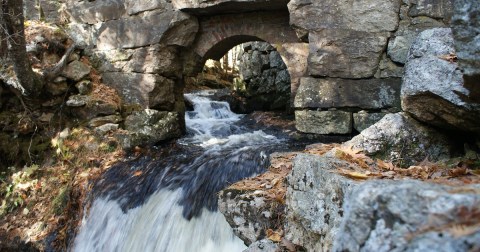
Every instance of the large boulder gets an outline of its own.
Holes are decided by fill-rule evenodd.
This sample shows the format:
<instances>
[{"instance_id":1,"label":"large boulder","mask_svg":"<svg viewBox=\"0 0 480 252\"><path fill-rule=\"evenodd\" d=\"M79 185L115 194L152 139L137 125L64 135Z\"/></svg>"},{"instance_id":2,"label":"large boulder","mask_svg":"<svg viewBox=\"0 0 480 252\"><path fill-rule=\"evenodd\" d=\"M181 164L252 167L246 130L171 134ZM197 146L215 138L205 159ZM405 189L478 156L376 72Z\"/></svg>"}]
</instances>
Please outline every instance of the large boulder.
<instances>
[{"instance_id":1,"label":"large boulder","mask_svg":"<svg viewBox=\"0 0 480 252\"><path fill-rule=\"evenodd\" d=\"M343 144L344 146L363 151L367 155L396 163L402 166L409 166L426 159L433 161L450 157L452 151L452 147L447 136L427 126L423 125L402 112L403 113L388 114L375 124L364 130L358 135Z\"/></svg>"},{"instance_id":2,"label":"large boulder","mask_svg":"<svg viewBox=\"0 0 480 252\"><path fill-rule=\"evenodd\" d=\"M457 63L448 59L455 53L454 42L451 29L447 28L435 28L420 33L410 50L407 63L405 69L405 74L401 91L402 108L416 118L421 121L441 128L473 132L480 134L480 104L469 100L470 91L463 86L463 82L462 73Z\"/></svg>"},{"instance_id":3,"label":"large boulder","mask_svg":"<svg viewBox=\"0 0 480 252\"><path fill-rule=\"evenodd\" d=\"M352 113L347 111L325 111L303 110L296 110L295 113L295 123L297 130L305 133L324 134L347 134L351 133L352 129Z\"/></svg>"},{"instance_id":4,"label":"large boulder","mask_svg":"<svg viewBox=\"0 0 480 252\"><path fill-rule=\"evenodd\" d=\"M124 148L130 148L138 145L153 144L166 140L176 138L181 136L182 132L179 122L179 117L178 113L174 112L158 111L150 109L147 109L135 112L126 118L124 124L125 124L125 128L128 132L127 135L121 136L121 143Z\"/></svg>"},{"instance_id":5,"label":"large boulder","mask_svg":"<svg viewBox=\"0 0 480 252\"><path fill-rule=\"evenodd\" d=\"M334 157L313 155L309 154L300 154L293 160L293 169L291 173L287 178L286 211L285 237L292 242L303 247L308 251L329 251L332 245L343 217L345 210L343 206L345 200L351 192L358 184L358 182L335 173L336 167L347 167L353 165Z\"/></svg>"},{"instance_id":6,"label":"large boulder","mask_svg":"<svg viewBox=\"0 0 480 252\"><path fill-rule=\"evenodd\" d=\"M479 185L455 187L410 180L398 181L380 181L376 180L364 183L356 187L344 205L345 215L336 235L332 251L379 251L471 251L480 249L480 231L478 227L480 208L480 203Z\"/></svg>"}]
</instances>

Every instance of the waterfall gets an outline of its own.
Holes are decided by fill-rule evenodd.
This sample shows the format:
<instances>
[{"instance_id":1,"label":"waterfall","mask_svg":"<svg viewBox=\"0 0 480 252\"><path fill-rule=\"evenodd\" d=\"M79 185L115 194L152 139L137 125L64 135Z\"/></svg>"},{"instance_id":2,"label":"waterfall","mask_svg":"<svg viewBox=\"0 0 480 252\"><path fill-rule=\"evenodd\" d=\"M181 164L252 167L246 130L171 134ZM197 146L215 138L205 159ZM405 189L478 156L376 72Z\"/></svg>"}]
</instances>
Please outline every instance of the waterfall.
<instances>
[{"instance_id":1,"label":"waterfall","mask_svg":"<svg viewBox=\"0 0 480 252\"><path fill-rule=\"evenodd\" d=\"M246 247L243 242L235 236L222 214L217 211L217 196L218 191L239 180L263 172L268 166L268 154L281 148L287 148L283 140L259 130L252 130L240 123L243 116L231 112L227 102L211 101L209 92L184 95L194 106L194 111L186 111L187 136L178 140L174 147L161 149L158 155L148 156L122 163L111 168L95 186L92 193L94 199L88 212L84 218L73 245L73 251L176 251L243 251Z\"/></svg>"}]
</instances>

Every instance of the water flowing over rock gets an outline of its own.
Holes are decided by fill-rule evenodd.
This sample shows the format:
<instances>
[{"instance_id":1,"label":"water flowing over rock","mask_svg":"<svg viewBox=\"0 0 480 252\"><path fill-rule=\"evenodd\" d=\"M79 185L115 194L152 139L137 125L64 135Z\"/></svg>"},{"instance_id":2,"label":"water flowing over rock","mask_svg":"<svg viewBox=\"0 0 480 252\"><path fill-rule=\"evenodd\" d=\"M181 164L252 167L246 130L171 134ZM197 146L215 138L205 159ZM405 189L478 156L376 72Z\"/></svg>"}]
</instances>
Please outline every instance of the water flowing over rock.
<instances>
[{"instance_id":1,"label":"water flowing over rock","mask_svg":"<svg viewBox=\"0 0 480 252\"><path fill-rule=\"evenodd\" d=\"M337 234L332 251L423 251L427 250L442 251L466 251L480 249L480 232L473 227L469 232L454 228L459 226L463 229L469 229L470 225L478 224L478 218L480 197L478 193L480 187L476 185L459 187L453 187L410 180L405 181L370 181L356 187L344 205L345 215Z\"/></svg>"},{"instance_id":2,"label":"water flowing over rock","mask_svg":"<svg viewBox=\"0 0 480 252\"><path fill-rule=\"evenodd\" d=\"M432 128L421 124L403 112L402 113L388 114L375 124L364 130L358 135L342 145L359 150L370 156L397 163L403 166L409 166L426 159L434 161L451 157L453 147L450 143L448 137Z\"/></svg>"},{"instance_id":3,"label":"water flowing over rock","mask_svg":"<svg viewBox=\"0 0 480 252\"><path fill-rule=\"evenodd\" d=\"M480 104L468 101L469 91L463 85L462 73L457 63L447 59L449 55L454 54L455 50L453 43L454 42L451 29L447 28L436 28L422 32L418 37L410 49L401 91L402 95L402 108L420 121L442 128L480 133Z\"/></svg>"}]
</instances>

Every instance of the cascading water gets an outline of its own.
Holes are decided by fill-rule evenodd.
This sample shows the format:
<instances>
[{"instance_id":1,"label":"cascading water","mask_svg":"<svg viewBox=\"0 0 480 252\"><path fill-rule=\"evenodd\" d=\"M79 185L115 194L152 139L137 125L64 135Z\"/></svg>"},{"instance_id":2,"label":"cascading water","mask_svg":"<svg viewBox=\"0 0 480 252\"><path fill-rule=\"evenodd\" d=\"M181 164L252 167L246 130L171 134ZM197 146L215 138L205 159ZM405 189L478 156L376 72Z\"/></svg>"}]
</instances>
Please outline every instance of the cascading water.
<instances>
[{"instance_id":1,"label":"cascading water","mask_svg":"<svg viewBox=\"0 0 480 252\"><path fill-rule=\"evenodd\" d=\"M170 145L159 149L156 154L145 155L122 163L112 167L94 187L92 195L93 200L88 215L84 220L73 245L73 251L228 251L243 251L246 247L240 239L235 236L222 214L217 211L217 192L234 182L262 172L268 165L268 156L271 152L289 148L285 141L259 130L255 131L239 124L242 116L231 112L227 103L210 100L208 91L202 93L185 95L194 105L194 110L186 113L187 136Z\"/></svg>"}]
</instances>

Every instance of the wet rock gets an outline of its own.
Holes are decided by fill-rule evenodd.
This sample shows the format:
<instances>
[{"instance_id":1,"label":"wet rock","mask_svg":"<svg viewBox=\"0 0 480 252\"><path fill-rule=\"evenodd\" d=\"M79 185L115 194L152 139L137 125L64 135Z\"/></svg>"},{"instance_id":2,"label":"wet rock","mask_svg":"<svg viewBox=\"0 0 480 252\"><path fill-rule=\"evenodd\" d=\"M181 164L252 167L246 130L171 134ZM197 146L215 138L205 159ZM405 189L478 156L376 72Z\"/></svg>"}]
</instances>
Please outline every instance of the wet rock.
<instances>
[{"instance_id":1,"label":"wet rock","mask_svg":"<svg viewBox=\"0 0 480 252\"><path fill-rule=\"evenodd\" d=\"M74 81L79 81L85 77L90 73L90 67L79 61L74 61L70 63L69 63L62 73L62 77L63 76Z\"/></svg>"},{"instance_id":2,"label":"wet rock","mask_svg":"<svg viewBox=\"0 0 480 252\"><path fill-rule=\"evenodd\" d=\"M294 160L293 170L287 178L286 212L285 237L294 243L303 247L308 251L329 251L338 232L339 227L343 217L345 209L343 206L346 199L359 182L349 179L334 172L337 167L347 167L353 165L333 157L304 154L299 154Z\"/></svg>"},{"instance_id":3,"label":"wet rock","mask_svg":"<svg viewBox=\"0 0 480 252\"><path fill-rule=\"evenodd\" d=\"M122 121L123 121L122 117L118 115L108 115L110 116L97 117L90 120L88 124L91 127L97 127L106 124L116 124Z\"/></svg>"},{"instance_id":4,"label":"wet rock","mask_svg":"<svg viewBox=\"0 0 480 252\"><path fill-rule=\"evenodd\" d=\"M181 136L182 132L179 123L179 118L178 113L174 112L158 111L150 109L147 109L135 112L125 119L125 129L129 132L125 138L121 139L121 143L124 148L130 148L139 145L154 144L164 140L175 138Z\"/></svg>"},{"instance_id":5,"label":"wet rock","mask_svg":"<svg viewBox=\"0 0 480 252\"><path fill-rule=\"evenodd\" d=\"M389 114L385 115L382 119L370 127L364 130L358 135L343 144L345 146L360 150L367 155L396 163L402 166L409 166L426 159L433 161L449 158L452 152L452 147L447 136L427 126L423 125L402 112L403 113Z\"/></svg>"},{"instance_id":6,"label":"wet rock","mask_svg":"<svg viewBox=\"0 0 480 252\"><path fill-rule=\"evenodd\" d=\"M270 240L266 239L262 239L253 243L245 250L242 252L275 252L279 250L279 246L277 244Z\"/></svg>"},{"instance_id":7,"label":"wet rock","mask_svg":"<svg viewBox=\"0 0 480 252\"><path fill-rule=\"evenodd\" d=\"M101 134L99 135L104 135L110 132L117 130L119 127L119 125L118 124L108 123L97 127L94 129L96 133Z\"/></svg>"},{"instance_id":8,"label":"wet rock","mask_svg":"<svg viewBox=\"0 0 480 252\"><path fill-rule=\"evenodd\" d=\"M309 37L309 55L308 59L309 73L312 76L324 76L346 78L365 78L372 77L375 73L378 67L384 49L387 44L390 34L385 32L375 33L342 29L325 29L318 31L310 32Z\"/></svg>"},{"instance_id":9,"label":"wet rock","mask_svg":"<svg viewBox=\"0 0 480 252\"><path fill-rule=\"evenodd\" d=\"M92 92L93 86L93 85L91 81L87 80L83 80L75 84L75 86L79 92L79 94L83 95L87 95Z\"/></svg>"},{"instance_id":10,"label":"wet rock","mask_svg":"<svg viewBox=\"0 0 480 252\"><path fill-rule=\"evenodd\" d=\"M469 100L470 91L464 87L464 82L462 77L462 73L456 62L450 61L446 57L455 51L453 44L453 37L450 28L437 28L422 32L418 37L412 46L409 53L409 59L406 65L401 93L402 99L402 108L420 121L442 128L449 129L473 132L480 134L480 104Z\"/></svg>"},{"instance_id":11,"label":"wet rock","mask_svg":"<svg viewBox=\"0 0 480 252\"><path fill-rule=\"evenodd\" d=\"M302 110L300 111L295 111L295 121L297 130L305 133L326 134L346 134L351 133L352 127L352 116L350 112L340 111L320 111Z\"/></svg>"},{"instance_id":12,"label":"wet rock","mask_svg":"<svg viewBox=\"0 0 480 252\"><path fill-rule=\"evenodd\" d=\"M380 79L358 80L352 80L329 78L314 78L306 77L300 79L300 85L297 91L294 103L295 108L320 108L343 107L355 107L363 109L385 109L400 110L400 91L401 79Z\"/></svg>"},{"instance_id":13,"label":"wet rock","mask_svg":"<svg viewBox=\"0 0 480 252\"><path fill-rule=\"evenodd\" d=\"M479 205L480 195L476 192L480 189L479 185L468 185L460 187L455 187L410 180L400 181L376 181L370 181L356 187L344 205L345 215L336 236L333 251L422 251L426 250L443 251L467 251L473 248L480 249L480 230L474 228L468 232L456 231L455 227L459 225L468 230L475 221L467 217L480 211Z\"/></svg>"},{"instance_id":14,"label":"wet rock","mask_svg":"<svg viewBox=\"0 0 480 252\"><path fill-rule=\"evenodd\" d=\"M361 111L357 113L353 113L353 125L354 129L360 132L376 123L383 118L386 114L387 113L370 113L365 111Z\"/></svg>"}]
</instances>

